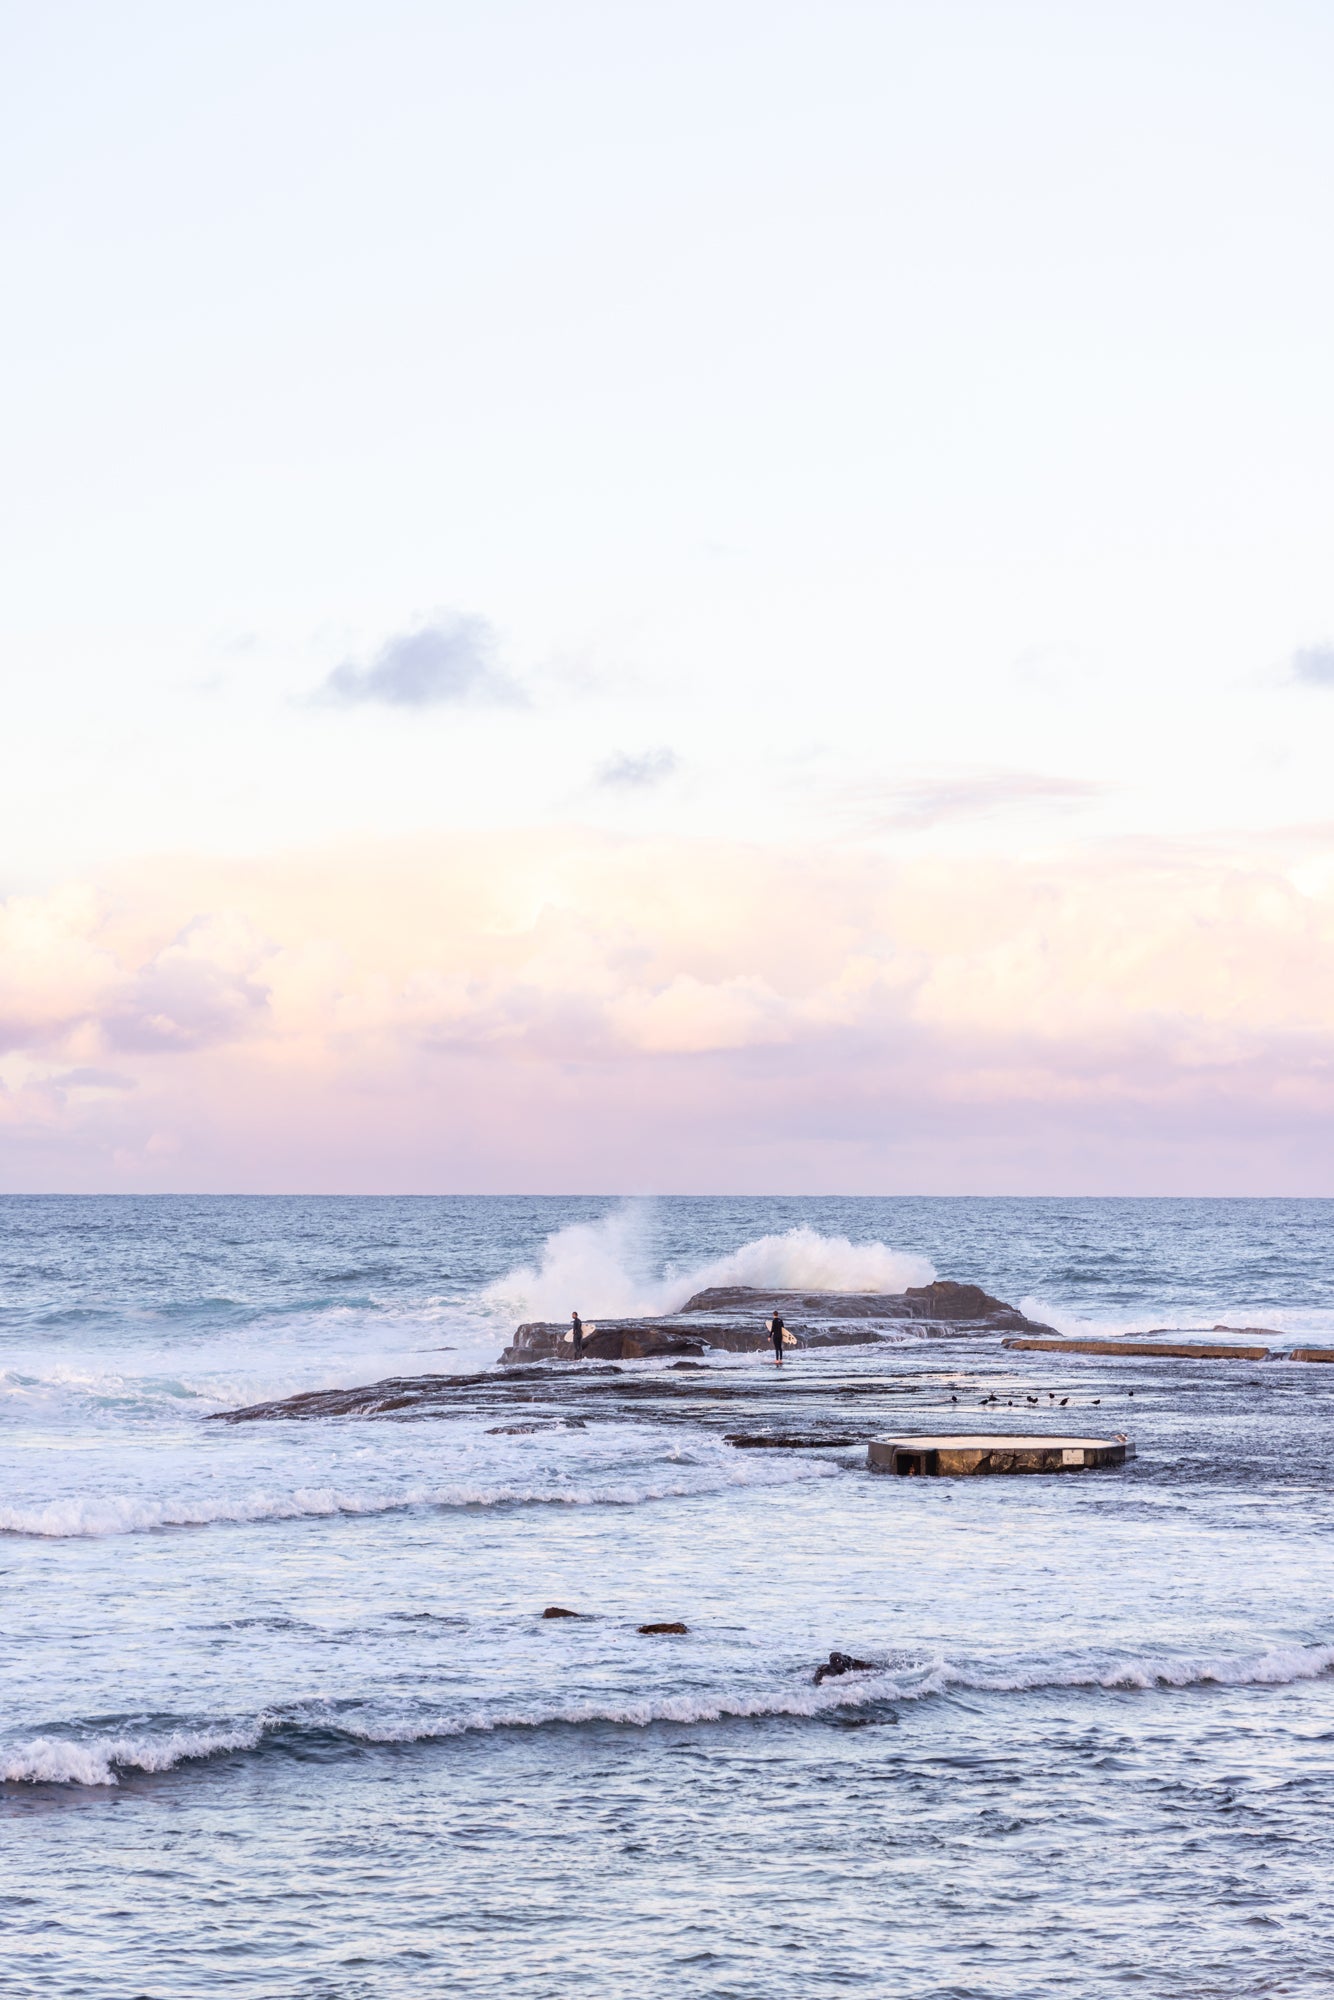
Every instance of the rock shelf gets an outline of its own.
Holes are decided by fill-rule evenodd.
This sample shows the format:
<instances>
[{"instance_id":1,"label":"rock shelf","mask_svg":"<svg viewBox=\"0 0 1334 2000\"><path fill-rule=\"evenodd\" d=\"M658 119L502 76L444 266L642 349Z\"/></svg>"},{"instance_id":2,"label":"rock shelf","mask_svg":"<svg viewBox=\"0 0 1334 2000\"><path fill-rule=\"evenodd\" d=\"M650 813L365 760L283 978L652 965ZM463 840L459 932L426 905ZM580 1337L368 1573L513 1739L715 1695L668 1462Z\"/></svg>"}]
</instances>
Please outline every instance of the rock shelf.
<instances>
[{"instance_id":1,"label":"rock shelf","mask_svg":"<svg viewBox=\"0 0 1334 2000\"><path fill-rule=\"evenodd\" d=\"M684 1379L667 1371L630 1375L615 1367L534 1367L471 1375L394 1378L356 1388L313 1391L213 1414L206 1420L231 1423L368 1417L407 1421L419 1417L489 1415L535 1405L551 1418L573 1406L585 1417L638 1413L665 1420L735 1426L737 1403L750 1410L771 1403L785 1411L805 1401L847 1406L921 1393L921 1383L896 1380L835 1379L803 1380L787 1371L753 1369L730 1376L714 1366Z\"/></svg>"},{"instance_id":2,"label":"rock shelf","mask_svg":"<svg viewBox=\"0 0 1334 2000\"><path fill-rule=\"evenodd\" d=\"M693 1295L676 1314L596 1320L585 1333L584 1354L598 1360L697 1357L709 1351L758 1352L770 1345L765 1323L775 1310L781 1314L799 1349L862 1345L900 1338L908 1328L919 1337L955 1338L1008 1332L1054 1334L1054 1329L1028 1319L1014 1307L974 1286L943 1280L899 1294L797 1292L741 1287L710 1288ZM575 1358L567 1324L530 1321L520 1325L501 1359L510 1366L540 1359L571 1361Z\"/></svg>"},{"instance_id":3,"label":"rock shelf","mask_svg":"<svg viewBox=\"0 0 1334 2000\"><path fill-rule=\"evenodd\" d=\"M1268 1347L1225 1345L1195 1342L1185 1343L1148 1342L1119 1339L1106 1340L1034 1339L1006 1339L1002 1344L1009 1349L1050 1353L1064 1353L1116 1357L1200 1359L1241 1359L1259 1361L1271 1357Z\"/></svg>"}]
</instances>

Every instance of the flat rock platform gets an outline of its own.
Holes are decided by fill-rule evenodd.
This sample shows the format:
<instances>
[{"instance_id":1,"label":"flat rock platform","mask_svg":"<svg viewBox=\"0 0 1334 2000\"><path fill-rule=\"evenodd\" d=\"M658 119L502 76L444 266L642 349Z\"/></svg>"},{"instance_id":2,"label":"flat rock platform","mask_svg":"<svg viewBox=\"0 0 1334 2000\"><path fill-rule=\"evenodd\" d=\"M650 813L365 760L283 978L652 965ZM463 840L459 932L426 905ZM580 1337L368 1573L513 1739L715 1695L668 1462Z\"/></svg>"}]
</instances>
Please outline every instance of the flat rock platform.
<instances>
[{"instance_id":1,"label":"flat rock platform","mask_svg":"<svg viewBox=\"0 0 1334 2000\"><path fill-rule=\"evenodd\" d=\"M1136 1455L1134 1446L1123 1436L1108 1438L1043 1434L944 1434L877 1438L868 1445L869 1470L901 1476L970 1476L996 1474L1057 1473L1120 1465Z\"/></svg>"},{"instance_id":2,"label":"flat rock platform","mask_svg":"<svg viewBox=\"0 0 1334 2000\"><path fill-rule=\"evenodd\" d=\"M1128 1339L1081 1340L1060 1338L1011 1338L1002 1343L1006 1348L1037 1352L1078 1354L1122 1358L1158 1358L1261 1361L1271 1357L1269 1347L1215 1344L1198 1342L1169 1342ZM1293 1358L1307 1358L1316 1350L1299 1350Z\"/></svg>"}]
</instances>

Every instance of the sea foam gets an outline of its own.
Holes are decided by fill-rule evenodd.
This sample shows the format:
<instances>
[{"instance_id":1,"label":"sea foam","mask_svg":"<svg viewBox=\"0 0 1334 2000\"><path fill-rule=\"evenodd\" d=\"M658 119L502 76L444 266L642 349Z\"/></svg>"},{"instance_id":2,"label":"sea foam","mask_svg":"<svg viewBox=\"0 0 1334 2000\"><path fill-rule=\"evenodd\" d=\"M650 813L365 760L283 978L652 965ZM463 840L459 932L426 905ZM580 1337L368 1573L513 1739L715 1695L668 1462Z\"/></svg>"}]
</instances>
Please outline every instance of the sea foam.
<instances>
[{"instance_id":1,"label":"sea foam","mask_svg":"<svg viewBox=\"0 0 1334 2000\"><path fill-rule=\"evenodd\" d=\"M454 1715L420 1714L378 1719L353 1714L339 1705L313 1704L283 1712L268 1711L250 1720L170 1729L158 1734L46 1734L0 1746L0 1781L115 1786L118 1771L166 1772L181 1764L261 1747L266 1738L316 1733L364 1746L440 1742L476 1734L601 1726L705 1725L736 1720L813 1719L836 1711L917 1702L954 1691L1000 1696L1067 1689L1112 1692L1178 1691L1196 1687L1273 1687L1313 1681L1334 1672L1334 1646L1289 1646L1248 1656L1147 1654L1095 1661L1038 1661L986 1668L941 1659L885 1665L817 1687L806 1681L749 1692L698 1691L671 1695L610 1695L596 1700L471 1706Z\"/></svg>"},{"instance_id":2,"label":"sea foam","mask_svg":"<svg viewBox=\"0 0 1334 2000\"><path fill-rule=\"evenodd\" d=\"M174 1528L233 1525L339 1516L369 1516L417 1508L480 1508L513 1506L630 1507L666 1500L700 1497L742 1488L775 1487L838 1475L840 1468L828 1459L805 1458L765 1463L742 1459L734 1465L701 1467L658 1477L609 1479L606 1484L485 1482L414 1486L394 1491L350 1492L331 1486L297 1488L285 1495L259 1491L229 1499L143 1498L135 1496L71 1497L36 1507L0 1507L0 1533L49 1539L94 1538Z\"/></svg>"},{"instance_id":3,"label":"sea foam","mask_svg":"<svg viewBox=\"0 0 1334 2000\"><path fill-rule=\"evenodd\" d=\"M695 1292L718 1286L856 1292L900 1292L910 1285L929 1283L936 1276L934 1266L922 1256L893 1249L879 1240L862 1243L802 1226L753 1239L732 1251L665 1276L651 1271L650 1204L625 1204L596 1223L572 1225L549 1235L535 1265L520 1266L487 1288L483 1296L489 1308L517 1318L563 1319L576 1307L590 1315L665 1314L677 1311Z\"/></svg>"}]
</instances>

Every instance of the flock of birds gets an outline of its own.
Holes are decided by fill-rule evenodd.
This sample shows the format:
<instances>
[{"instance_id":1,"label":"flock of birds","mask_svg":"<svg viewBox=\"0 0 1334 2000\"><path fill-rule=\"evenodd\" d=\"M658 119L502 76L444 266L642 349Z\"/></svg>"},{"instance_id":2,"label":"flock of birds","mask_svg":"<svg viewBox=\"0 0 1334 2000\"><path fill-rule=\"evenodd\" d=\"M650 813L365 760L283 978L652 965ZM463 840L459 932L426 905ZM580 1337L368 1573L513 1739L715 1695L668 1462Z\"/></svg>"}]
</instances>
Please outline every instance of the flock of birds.
<instances>
[{"instance_id":1,"label":"flock of birds","mask_svg":"<svg viewBox=\"0 0 1334 2000\"><path fill-rule=\"evenodd\" d=\"M1068 1395L1057 1400L1054 1392L1048 1391L1048 1406L1065 1408L1070 1400ZM982 1398L978 1406L984 1408L998 1404L1003 1400L994 1392ZM1028 1405L1037 1406L1041 1399L1037 1396L1025 1395L1024 1400ZM1011 1408L1016 1406L1014 1399L1004 1399L1004 1407ZM1099 1407L1102 1399L1098 1397L1091 1400L1090 1407ZM959 1396L951 1394L950 1401L957 1404ZM1132 1399L1135 1393L1132 1387L1127 1393Z\"/></svg>"}]
</instances>

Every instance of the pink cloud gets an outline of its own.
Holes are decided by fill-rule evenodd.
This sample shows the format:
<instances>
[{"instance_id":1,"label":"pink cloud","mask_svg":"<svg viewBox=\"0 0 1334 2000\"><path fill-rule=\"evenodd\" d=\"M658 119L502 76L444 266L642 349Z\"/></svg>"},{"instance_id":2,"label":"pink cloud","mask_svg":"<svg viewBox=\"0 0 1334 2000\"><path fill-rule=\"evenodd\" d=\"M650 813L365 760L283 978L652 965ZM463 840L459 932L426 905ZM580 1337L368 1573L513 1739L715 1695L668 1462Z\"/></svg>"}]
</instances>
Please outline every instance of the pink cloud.
<instances>
[{"instance_id":1,"label":"pink cloud","mask_svg":"<svg viewBox=\"0 0 1334 2000\"><path fill-rule=\"evenodd\" d=\"M620 842L574 831L393 844L245 863L158 861L81 888L0 905L0 1140L7 1186L415 1190L1334 1190L1334 895L1317 852L1115 849L1044 861L899 862L864 850L784 851L706 843Z\"/></svg>"}]
</instances>

